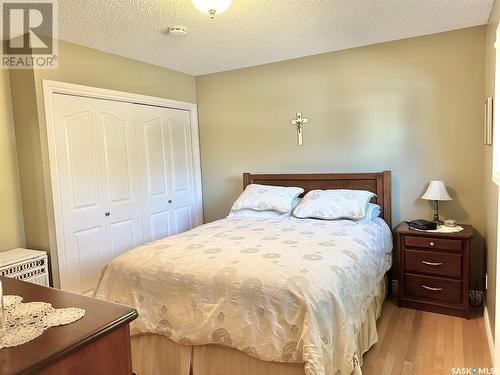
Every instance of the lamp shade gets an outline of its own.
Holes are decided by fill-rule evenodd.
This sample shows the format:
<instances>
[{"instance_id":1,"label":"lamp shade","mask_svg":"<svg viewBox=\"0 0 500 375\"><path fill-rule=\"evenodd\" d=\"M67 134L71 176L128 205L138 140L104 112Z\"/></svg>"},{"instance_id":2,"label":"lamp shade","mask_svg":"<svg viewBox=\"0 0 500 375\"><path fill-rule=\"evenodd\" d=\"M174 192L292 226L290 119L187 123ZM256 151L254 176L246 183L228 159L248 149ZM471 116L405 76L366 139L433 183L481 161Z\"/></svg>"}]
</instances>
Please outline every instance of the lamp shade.
<instances>
[{"instance_id":1,"label":"lamp shade","mask_svg":"<svg viewBox=\"0 0 500 375\"><path fill-rule=\"evenodd\" d=\"M452 199L446 189L445 185L443 181L431 181L426 191L421 198L426 200L447 201L452 200Z\"/></svg>"}]
</instances>

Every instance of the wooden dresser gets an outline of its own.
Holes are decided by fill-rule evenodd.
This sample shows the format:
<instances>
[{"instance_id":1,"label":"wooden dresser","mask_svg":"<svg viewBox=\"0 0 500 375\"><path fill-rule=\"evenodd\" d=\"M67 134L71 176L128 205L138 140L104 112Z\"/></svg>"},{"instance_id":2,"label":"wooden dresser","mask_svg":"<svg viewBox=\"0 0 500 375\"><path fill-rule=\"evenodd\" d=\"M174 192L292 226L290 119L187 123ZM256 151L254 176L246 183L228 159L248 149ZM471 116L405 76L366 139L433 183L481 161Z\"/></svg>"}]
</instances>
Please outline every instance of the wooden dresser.
<instances>
[{"instance_id":1,"label":"wooden dresser","mask_svg":"<svg viewBox=\"0 0 500 375\"><path fill-rule=\"evenodd\" d=\"M468 318L469 308L468 292L469 284L469 266L470 242L473 235L473 227L469 225L461 225L465 230L454 233L434 233L409 229L407 223L402 223L397 227L399 264L398 301L400 306Z\"/></svg>"},{"instance_id":2,"label":"wooden dresser","mask_svg":"<svg viewBox=\"0 0 500 375\"><path fill-rule=\"evenodd\" d=\"M2 282L5 295L12 294L23 296L24 302L41 301L51 303L54 308L77 307L87 310L85 316L76 322L63 326L49 328L39 337L25 344L16 347L0 349L0 371L1 375L22 374L36 374L81 375L85 374L104 375L128 375L132 374L129 323L138 316L135 309L125 306L107 302L25 282L2 277Z\"/></svg>"}]
</instances>

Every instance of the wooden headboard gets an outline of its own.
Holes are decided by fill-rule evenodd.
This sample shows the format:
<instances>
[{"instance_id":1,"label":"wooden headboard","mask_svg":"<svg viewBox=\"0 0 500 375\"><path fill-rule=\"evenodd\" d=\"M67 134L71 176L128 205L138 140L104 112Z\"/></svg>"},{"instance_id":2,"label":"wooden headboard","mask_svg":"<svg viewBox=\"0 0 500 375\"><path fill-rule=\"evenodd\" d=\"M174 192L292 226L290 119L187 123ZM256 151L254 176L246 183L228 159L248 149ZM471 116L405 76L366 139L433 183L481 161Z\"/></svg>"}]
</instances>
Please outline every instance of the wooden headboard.
<instances>
[{"instance_id":1,"label":"wooden headboard","mask_svg":"<svg viewBox=\"0 0 500 375\"><path fill-rule=\"evenodd\" d=\"M243 173L243 182L244 188L249 184L253 183L266 185L302 187L306 193L311 190L320 189L342 189L365 190L373 192L378 195L371 200L381 206L381 216L391 229L391 171L384 171L375 173L329 173L307 174L259 174Z\"/></svg>"}]
</instances>

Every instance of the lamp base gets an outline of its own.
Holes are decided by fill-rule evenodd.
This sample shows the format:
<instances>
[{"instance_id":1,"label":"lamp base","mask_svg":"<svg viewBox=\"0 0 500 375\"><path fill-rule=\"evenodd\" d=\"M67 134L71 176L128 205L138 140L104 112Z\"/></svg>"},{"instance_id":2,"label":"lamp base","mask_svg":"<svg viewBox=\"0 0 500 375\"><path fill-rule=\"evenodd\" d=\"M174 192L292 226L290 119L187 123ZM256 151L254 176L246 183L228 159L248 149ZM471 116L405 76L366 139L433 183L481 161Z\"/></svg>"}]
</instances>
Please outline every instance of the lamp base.
<instances>
[{"instance_id":1,"label":"lamp base","mask_svg":"<svg viewBox=\"0 0 500 375\"><path fill-rule=\"evenodd\" d=\"M434 215L433 222L435 222L437 224L442 224L442 222L439 217L439 204L437 200L435 200L434 203Z\"/></svg>"}]
</instances>

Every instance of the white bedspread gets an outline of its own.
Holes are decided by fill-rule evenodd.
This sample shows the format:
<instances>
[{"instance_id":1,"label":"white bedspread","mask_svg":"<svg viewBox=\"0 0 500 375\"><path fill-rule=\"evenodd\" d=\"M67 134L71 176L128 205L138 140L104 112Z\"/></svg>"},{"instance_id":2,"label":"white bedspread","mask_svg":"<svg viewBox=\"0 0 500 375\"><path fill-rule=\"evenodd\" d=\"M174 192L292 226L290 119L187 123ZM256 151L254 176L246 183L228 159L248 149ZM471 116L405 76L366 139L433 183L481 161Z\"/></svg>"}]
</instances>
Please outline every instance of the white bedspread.
<instances>
[{"instance_id":1,"label":"white bedspread","mask_svg":"<svg viewBox=\"0 0 500 375\"><path fill-rule=\"evenodd\" d=\"M355 338L364 312L376 293L379 282L391 265L392 240L390 230L381 218L367 224L347 220L327 221L306 219L227 218L133 249L110 262L104 269L95 297L137 307L140 316L132 325L132 334L155 333L163 335L180 344L195 345L214 343L233 347L261 360L298 363L305 362L305 374L350 374L358 363Z\"/></svg>"}]
</instances>

